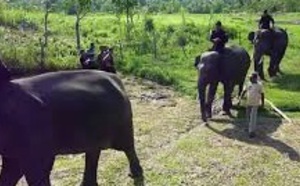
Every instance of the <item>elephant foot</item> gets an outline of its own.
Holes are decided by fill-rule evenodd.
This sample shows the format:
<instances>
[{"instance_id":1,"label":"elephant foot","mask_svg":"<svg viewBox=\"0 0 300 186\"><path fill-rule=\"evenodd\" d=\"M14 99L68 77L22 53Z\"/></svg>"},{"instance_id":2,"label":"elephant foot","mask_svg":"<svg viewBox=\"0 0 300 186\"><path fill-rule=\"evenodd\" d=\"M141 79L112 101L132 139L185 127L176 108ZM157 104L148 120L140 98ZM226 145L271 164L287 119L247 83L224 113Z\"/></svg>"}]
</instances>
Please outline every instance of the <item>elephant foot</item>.
<instances>
[{"instance_id":1,"label":"elephant foot","mask_svg":"<svg viewBox=\"0 0 300 186\"><path fill-rule=\"evenodd\" d=\"M82 186L99 186L97 183L91 182L92 183L88 182L83 182L79 185Z\"/></svg>"},{"instance_id":2,"label":"elephant foot","mask_svg":"<svg viewBox=\"0 0 300 186\"><path fill-rule=\"evenodd\" d=\"M203 122L207 122L207 117L203 117L201 118Z\"/></svg>"},{"instance_id":3,"label":"elephant foot","mask_svg":"<svg viewBox=\"0 0 300 186\"><path fill-rule=\"evenodd\" d=\"M130 167L130 173L127 175L133 179L142 178L143 176L143 171L142 167L138 164L131 166Z\"/></svg>"},{"instance_id":4,"label":"elephant foot","mask_svg":"<svg viewBox=\"0 0 300 186\"><path fill-rule=\"evenodd\" d=\"M212 117L212 113L210 112L209 111L206 115L206 116L207 119L211 119Z\"/></svg>"},{"instance_id":5,"label":"elephant foot","mask_svg":"<svg viewBox=\"0 0 300 186\"><path fill-rule=\"evenodd\" d=\"M230 117L234 117L233 116L231 112L232 111L228 111L224 110L222 113L222 115L226 115Z\"/></svg>"},{"instance_id":6,"label":"elephant foot","mask_svg":"<svg viewBox=\"0 0 300 186\"><path fill-rule=\"evenodd\" d=\"M134 186L145 186L144 179L144 177L138 177L140 178L135 178L134 181Z\"/></svg>"}]
</instances>

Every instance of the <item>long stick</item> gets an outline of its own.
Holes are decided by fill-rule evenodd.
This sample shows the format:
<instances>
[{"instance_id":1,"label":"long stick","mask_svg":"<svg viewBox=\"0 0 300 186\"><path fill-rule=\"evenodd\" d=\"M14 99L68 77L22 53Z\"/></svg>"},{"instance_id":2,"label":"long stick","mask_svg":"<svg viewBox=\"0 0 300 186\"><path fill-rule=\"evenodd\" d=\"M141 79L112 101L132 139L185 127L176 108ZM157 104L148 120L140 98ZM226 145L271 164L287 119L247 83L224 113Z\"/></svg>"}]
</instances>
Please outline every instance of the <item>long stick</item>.
<instances>
[{"instance_id":1,"label":"long stick","mask_svg":"<svg viewBox=\"0 0 300 186\"><path fill-rule=\"evenodd\" d=\"M274 110L286 120L290 123L292 123L292 120L279 109L269 100L267 99L264 100L272 107L273 111Z\"/></svg>"}]
</instances>

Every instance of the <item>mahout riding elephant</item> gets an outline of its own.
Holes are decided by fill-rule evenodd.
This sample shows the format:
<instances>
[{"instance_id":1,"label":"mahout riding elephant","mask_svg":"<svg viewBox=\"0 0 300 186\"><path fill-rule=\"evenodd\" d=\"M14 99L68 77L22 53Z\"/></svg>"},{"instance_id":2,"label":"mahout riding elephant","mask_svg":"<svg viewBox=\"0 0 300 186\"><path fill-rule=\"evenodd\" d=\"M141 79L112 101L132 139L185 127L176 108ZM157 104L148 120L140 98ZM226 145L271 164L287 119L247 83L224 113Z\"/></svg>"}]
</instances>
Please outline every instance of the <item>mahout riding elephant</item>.
<instances>
[{"instance_id":1,"label":"mahout riding elephant","mask_svg":"<svg viewBox=\"0 0 300 186\"><path fill-rule=\"evenodd\" d=\"M20 79L1 81L0 86L0 152L3 161L0 179L0 185L5 186L16 185L19 179L24 175L29 185L40 186L50 186L49 176L55 159L55 155L85 153L85 167L82 185L87 186L93 186L97 185L97 169L99 156L101 150L109 148L124 151L129 161L130 167L130 175L135 178L141 178L143 171L135 150L132 119L132 111L130 102L121 81L116 75L96 70L80 70L76 71L66 71L52 72Z\"/></svg>"},{"instance_id":2,"label":"mahout riding elephant","mask_svg":"<svg viewBox=\"0 0 300 186\"><path fill-rule=\"evenodd\" d=\"M97 63L99 64L99 68L100 70L112 73L116 73L116 71L114 63L113 52L113 48L111 48L107 46L100 46L100 53L97 58Z\"/></svg>"},{"instance_id":3,"label":"mahout riding elephant","mask_svg":"<svg viewBox=\"0 0 300 186\"><path fill-rule=\"evenodd\" d=\"M255 32L250 32L248 36L248 39L253 43L254 47L253 60L254 58L254 70L258 72L261 79L265 80L265 77L263 71L263 63L262 59L263 55L271 56L270 57L270 61L268 69L268 73L270 77L273 77L277 75L277 73L282 73L280 69L280 64L285 54L287 46L288 46L288 36L287 31L281 28L275 28L273 29L261 29Z\"/></svg>"},{"instance_id":4,"label":"mahout riding elephant","mask_svg":"<svg viewBox=\"0 0 300 186\"><path fill-rule=\"evenodd\" d=\"M212 103L214 99L216 92L219 81L223 84L224 91L224 95L223 110L226 114L231 115L230 111L232 104L231 96L235 85L239 85L239 94L241 94L248 69L249 69L251 60L249 55L247 51L243 48L238 46L231 46L225 48L223 53L219 53L215 51L208 51L196 57L195 62L195 66L199 69L198 86L198 92L200 103L202 119L206 123L207 119L212 117ZM206 95L206 90L209 85L208 95Z\"/></svg>"}]
</instances>

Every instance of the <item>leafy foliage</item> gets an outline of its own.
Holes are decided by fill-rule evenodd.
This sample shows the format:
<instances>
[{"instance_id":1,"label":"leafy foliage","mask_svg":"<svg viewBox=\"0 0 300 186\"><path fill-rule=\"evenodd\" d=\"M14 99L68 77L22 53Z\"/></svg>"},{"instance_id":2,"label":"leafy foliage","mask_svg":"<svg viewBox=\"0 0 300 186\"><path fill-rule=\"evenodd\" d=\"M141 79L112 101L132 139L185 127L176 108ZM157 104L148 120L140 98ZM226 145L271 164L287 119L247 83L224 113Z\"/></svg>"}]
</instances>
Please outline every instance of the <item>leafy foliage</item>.
<instances>
[{"instance_id":1,"label":"leafy foliage","mask_svg":"<svg viewBox=\"0 0 300 186\"><path fill-rule=\"evenodd\" d=\"M276 11L295 12L300 11L300 1L296 0L230 0L214 0L210 1L206 0L91 0L91 7L93 11L111 12L114 11L125 13L126 9L130 9L137 6L145 8L150 12L177 13L181 11L181 7L185 8L188 12L193 13L208 13L212 12L216 13L238 11L261 11L264 9L269 9L272 11ZM10 0L9 3L13 5L18 7L22 7L28 9L36 9L41 6L40 0L26 0L26 4L24 0ZM59 11L64 11L63 6L62 5L66 3L62 0L52 0L56 5L57 3L56 10Z\"/></svg>"}]
</instances>

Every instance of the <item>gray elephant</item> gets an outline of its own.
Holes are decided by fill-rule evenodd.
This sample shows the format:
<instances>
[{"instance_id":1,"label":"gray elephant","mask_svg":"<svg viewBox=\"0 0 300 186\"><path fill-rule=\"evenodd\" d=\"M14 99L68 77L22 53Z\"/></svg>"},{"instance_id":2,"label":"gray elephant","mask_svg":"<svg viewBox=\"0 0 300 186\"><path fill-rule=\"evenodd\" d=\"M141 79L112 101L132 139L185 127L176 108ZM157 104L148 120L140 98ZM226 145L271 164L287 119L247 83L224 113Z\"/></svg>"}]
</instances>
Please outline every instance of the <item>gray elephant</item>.
<instances>
[{"instance_id":1,"label":"gray elephant","mask_svg":"<svg viewBox=\"0 0 300 186\"><path fill-rule=\"evenodd\" d=\"M277 75L277 73L282 73L280 69L280 64L285 54L287 46L288 46L288 36L287 32L283 29L279 28L275 28L271 30L264 29L254 32L250 32L248 36L248 39L253 43L254 47L253 60L254 58L254 70L258 72L260 76L260 78L265 80L265 77L263 71L263 67L262 56L265 55L270 56L270 61L268 71L269 77L273 77Z\"/></svg>"},{"instance_id":2,"label":"gray elephant","mask_svg":"<svg viewBox=\"0 0 300 186\"><path fill-rule=\"evenodd\" d=\"M202 119L205 123L212 115L212 103L214 99L219 81L223 84L224 94L223 111L230 115L230 111L232 104L231 96L235 85L239 85L239 94L241 94L246 75L251 63L250 57L248 53L245 49L238 46L232 46L230 47L226 47L223 53L221 54L217 52L213 51L204 52L201 56L197 56L195 60L195 66L199 69L198 87L198 91L200 102L201 111ZM206 89L209 85L208 95L206 95Z\"/></svg>"},{"instance_id":3,"label":"gray elephant","mask_svg":"<svg viewBox=\"0 0 300 186\"><path fill-rule=\"evenodd\" d=\"M131 105L121 81L117 76L110 73L94 70L82 70L80 71L64 71L48 73L31 77L7 81L1 81L0 88L0 98L1 102L0 109L0 152L3 162L0 178L0 186L12 186L16 184L20 178L24 175L29 185L40 186L49 186L50 182L49 177L54 161L56 155L83 153L86 154L84 175L82 185L87 186L93 186L97 185L97 169L99 156L102 149L112 148L117 150L124 151L129 161L131 176L142 178L143 171L136 153L134 143Z\"/></svg>"}]
</instances>

